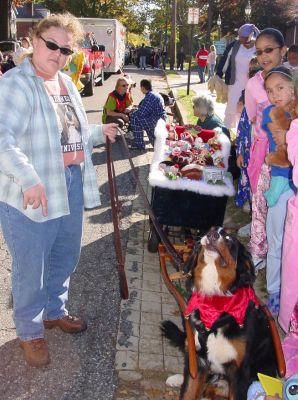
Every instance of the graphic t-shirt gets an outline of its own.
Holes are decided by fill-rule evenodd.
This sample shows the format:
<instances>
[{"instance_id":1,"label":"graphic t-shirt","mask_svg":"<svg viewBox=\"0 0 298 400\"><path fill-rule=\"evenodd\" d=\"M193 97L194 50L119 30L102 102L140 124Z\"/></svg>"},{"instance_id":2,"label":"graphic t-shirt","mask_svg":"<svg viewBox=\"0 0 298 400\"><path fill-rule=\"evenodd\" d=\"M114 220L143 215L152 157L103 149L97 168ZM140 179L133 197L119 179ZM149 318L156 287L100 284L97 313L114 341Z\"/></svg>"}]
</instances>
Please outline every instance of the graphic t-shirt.
<instances>
[{"instance_id":1,"label":"graphic t-shirt","mask_svg":"<svg viewBox=\"0 0 298 400\"><path fill-rule=\"evenodd\" d=\"M69 165L79 164L84 161L84 156L80 122L77 116L73 105L65 87L58 77L51 79L44 80L44 85L53 105L57 115L57 119L60 135L61 146L63 154L64 162L65 167Z\"/></svg>"}]
</instances>

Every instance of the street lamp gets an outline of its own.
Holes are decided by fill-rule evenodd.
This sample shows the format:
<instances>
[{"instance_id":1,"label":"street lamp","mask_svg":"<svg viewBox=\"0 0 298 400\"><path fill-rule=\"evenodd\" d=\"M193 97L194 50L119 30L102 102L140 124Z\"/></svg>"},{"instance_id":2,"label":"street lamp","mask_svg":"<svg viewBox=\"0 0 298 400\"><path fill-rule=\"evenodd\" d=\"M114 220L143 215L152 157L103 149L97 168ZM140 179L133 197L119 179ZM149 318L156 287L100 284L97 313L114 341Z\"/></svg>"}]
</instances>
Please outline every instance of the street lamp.
<instances>
[{"instance_id":1,"label":"street lamp","mask_svg":"<svg viewBox=\"0 0 298 400\"><path fill-rule=\"evenodd\" d=\"M248 0L248 2L245 8L245 12L246 20L249 21L250 21L251 13L252 9L251 7L250 0Z\"/></svg>"},{"instance_id":2,"label":"street lamp","mask_svg":"<svg viewBox=\"0 0 298 400\"><path fill-rule=\"evenodd\" d=\"M296 44L296 35L297 37L296 33L297 29L298 18L298 14L296 14L294 18L294 31L293 44Z\"/></svg>"},{"instance_id":3,"label":"street lamp","mask_svg":"<svg viewBox=\"0 0 298 400\"><path fill-rule=\"evenodd\" d=\"M220 13L217 20L218 32L218 40L221 40L221 25L222 23Z\"/></svg>"}]
</instances>

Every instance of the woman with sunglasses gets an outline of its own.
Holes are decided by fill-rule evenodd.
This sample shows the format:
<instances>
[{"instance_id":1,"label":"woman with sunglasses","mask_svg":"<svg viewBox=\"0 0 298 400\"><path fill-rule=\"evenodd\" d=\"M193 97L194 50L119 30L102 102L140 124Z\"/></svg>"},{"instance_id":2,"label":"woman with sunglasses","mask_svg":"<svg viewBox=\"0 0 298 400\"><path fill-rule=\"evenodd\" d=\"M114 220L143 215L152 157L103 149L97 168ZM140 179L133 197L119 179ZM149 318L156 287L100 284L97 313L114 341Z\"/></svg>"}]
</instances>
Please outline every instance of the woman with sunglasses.
<instances>
[{"instance_id":1,"label":"woman with sunglasses","mask_svg":"<svg viewBox=\"0 0 298 400\"><path fill-rule=\"evenodd\" d=\"M17 335L27 363L38 368L49 363L50 359L48 349L44 339L44 329L57 327L68 334L84 331L88 326L83 319L69 315L65 304L68 298L70 276L76 267L80 256L83 209L100 205L99 190L91 158L92 146L103 142L106 135L113 142L116 134L116 124L94 125L91 133L79 93L69 77L59 72L67 62L74 48L83 36L82 28L76 18L69 14L50 15L35 26L32 37L33 53L18 66L6 74L0 81L0 91L4 101L0 105L0 221L4 237L12 257L12 275L13 313ZM64 121L70 113L76 121L76 136L63 131L69 126ZM69 139L61 144L62 135Z\"/></svg>"},{"instance_id":2,"label":"woman with sunglasses","mask_svg":"<svg viewBox=\"0 0 298 400\"><path fill-rule=\"evenodd\" d=\"M246 86L245 93L245 102L247 114L249 119L252 124L252 140L249 163L247 168L252 194L252 216L251 231L250 248L256 270L263 268L265 265L265 260L268 250L266 232L267 203L263 193L269 189L270 179L270 169L265 163L265 157L268 151L268 141L266 133L261 127L263 110L270 104L264 85L264 79L268 71L281 65L287 49L285 45L283 36L281 32L273 28L265 28L259 35L256 41L256 55L260 66L262 70L249 80Z\"/></svg>"},{"instance_id":3,"label":"woman with sunglasses","mask_svg":"<svg viewBox=\"0 0 298 400\"><path fill-rule=\"evenodd\" d=\"M229 129L236 129L239 121L240 115L237 110L237 105L242 92L244 89L248 79L249 64L255 53L255 40L259 32L255 25L251 24L243 24L238 31L239 39L231 43L226 49L219 62L216 73L221 79L224 74L225 82L228 86L228 99L225 113L224 124Z\"/></svg>"},{"instance_id":4,"label":"woman with sunglasses","mask_svg":"<svg viewBox=\"0 0 298 400\"><path fill-rule=\"evenodd\" d=\"M103 109L102 123L108 123L115 122L121 129L124 125L124 124L129 122L129 114L131 111L131 106L133 102L129 88L129 84L128 80L124 77L118 79L115 86L115 90L109 94L106 102Z\"/></svg>"}]
</instances>

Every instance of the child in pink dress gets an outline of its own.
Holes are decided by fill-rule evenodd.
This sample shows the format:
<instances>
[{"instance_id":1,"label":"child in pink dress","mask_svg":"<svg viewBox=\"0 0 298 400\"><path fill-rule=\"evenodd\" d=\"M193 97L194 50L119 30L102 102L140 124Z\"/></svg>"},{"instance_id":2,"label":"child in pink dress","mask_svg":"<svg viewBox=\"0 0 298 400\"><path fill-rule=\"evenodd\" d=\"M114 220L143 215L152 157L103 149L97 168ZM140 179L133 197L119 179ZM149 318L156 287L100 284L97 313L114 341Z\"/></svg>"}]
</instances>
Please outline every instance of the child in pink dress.
<instances>
[{"instance_id":1,"label":"child in pink dress","mask_svg":"<svg viewBox=\"0 0 298 400\"><path fill-rule=\"evenodd\" d=\"M298 295L298 197L297 193L288 202L288 206L284 237L283 243L282 260L281 289L280 312L278 320L282 328L287 333L292 313L296 303ZM288 157L293 166L293 182L296 188L298 188L298 118L292 121L289 131L286 134ZM298 104L298 82L296 82L296 104ZM296 335L298 335L297 324L296 325ZM297 347L298 345L298 337L297 339Z\"/></svg>"},{"instance_id":2,"label":"child in pink dress","mask_svg":"<svg viewBox=\"0 0 298 400\"><path fill-rule=\"evenodd\" d=\"M256 43L256 53L259 64L263 70L258 72L255 76L248 81L245 91L245 103L248 116L253 125L253 129L252 142L248 167L248 173L252 194L252 215L251 232L250 249L256 270L265 266L265 260L267 252L266 224L267 212L267 204L263 193L269 189L270 177L270 169L265 163L265 157L268 151L268 139L266 134L261 127L263 110L270 104L264 86L264 77L269 70L280 65L283 57L286 53L286 48L283 36L280 31L273 28L267 28L262 31L257 38Z\"/></svg>"}]
</instances>

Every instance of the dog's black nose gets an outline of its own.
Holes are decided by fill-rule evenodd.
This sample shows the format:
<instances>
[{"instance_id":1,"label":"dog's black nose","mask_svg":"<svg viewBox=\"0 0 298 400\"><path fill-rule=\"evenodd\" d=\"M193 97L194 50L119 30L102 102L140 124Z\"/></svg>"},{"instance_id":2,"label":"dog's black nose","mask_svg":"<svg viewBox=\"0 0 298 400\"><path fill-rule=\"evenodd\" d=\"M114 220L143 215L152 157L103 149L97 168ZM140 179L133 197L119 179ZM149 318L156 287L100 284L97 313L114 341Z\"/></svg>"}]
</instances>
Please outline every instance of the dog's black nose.
<instances>
[{"instance_id":1,"label":"dog's black nose","mask_svg":"<svg viewBox=\"0 0 298 400\"><path fill-rule=\"evenodd\" d=\"M219 233L215 230L212 230L208 232L207 237L209 240L214 241L218 240L220 237Z\"/></svg>"}]
</instances>

